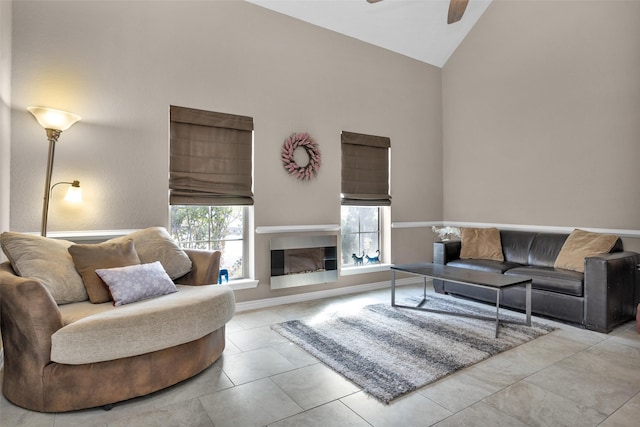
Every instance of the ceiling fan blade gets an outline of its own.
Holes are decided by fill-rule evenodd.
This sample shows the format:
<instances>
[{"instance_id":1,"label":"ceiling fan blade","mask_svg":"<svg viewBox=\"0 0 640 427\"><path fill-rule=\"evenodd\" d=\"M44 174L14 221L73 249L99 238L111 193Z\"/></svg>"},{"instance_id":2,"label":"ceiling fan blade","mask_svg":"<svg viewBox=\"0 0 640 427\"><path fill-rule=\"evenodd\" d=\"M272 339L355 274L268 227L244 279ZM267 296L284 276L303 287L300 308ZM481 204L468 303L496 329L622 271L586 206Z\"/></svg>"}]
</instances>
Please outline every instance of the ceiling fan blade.
<instances>
[{"instance_id":1,"label":"ceiling fan blade","mask_svg":"<svg viewBox=\"0 0 640 427\"><path fill-rule=\"evenodd\" d=\"M447 23L450 24L454 23L460 20L464 13L468 3L468 0L450 0Z\"/></svg>"},{"instance_id":2,"label":"ceiling fan blade","mask_svg":"<svg viewBox=\"0 0 640 427\"><path fill-rule=\"evenodd\" d=\"M367 0L367 2L371 3L375 3L383 0Z\"/></svg>"}]
</instances>

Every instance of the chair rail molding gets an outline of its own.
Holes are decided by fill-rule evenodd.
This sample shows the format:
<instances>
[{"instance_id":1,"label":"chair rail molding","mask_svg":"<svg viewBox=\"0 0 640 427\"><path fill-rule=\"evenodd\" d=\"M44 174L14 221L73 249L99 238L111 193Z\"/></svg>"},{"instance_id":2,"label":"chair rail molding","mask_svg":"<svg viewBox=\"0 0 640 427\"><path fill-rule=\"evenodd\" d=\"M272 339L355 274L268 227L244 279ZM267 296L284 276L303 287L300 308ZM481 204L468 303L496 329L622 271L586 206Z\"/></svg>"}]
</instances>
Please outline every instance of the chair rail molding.
<instances>
[{"instance_id":1,"label":"chair rail molding","mask_svg":"<svg viewBox=\"0 0 640 427\"><path fill-rule=\"evenodd\" d=\"M438 221L437 221L410 221L406 222L393 222L391 227L395 229L410 228L429 228L433 226L468 227L474 227L483 228L494 227L500 229L540 232L557 233L564 233L569 234L573 230L577 228L588 231L599 233L614 234L620 237L636 238L640 238L640 230L628 229L601 228L577 226L560 226L538 225L514 224L489 223L479 222Z\"/></svg>"}]
</instances>

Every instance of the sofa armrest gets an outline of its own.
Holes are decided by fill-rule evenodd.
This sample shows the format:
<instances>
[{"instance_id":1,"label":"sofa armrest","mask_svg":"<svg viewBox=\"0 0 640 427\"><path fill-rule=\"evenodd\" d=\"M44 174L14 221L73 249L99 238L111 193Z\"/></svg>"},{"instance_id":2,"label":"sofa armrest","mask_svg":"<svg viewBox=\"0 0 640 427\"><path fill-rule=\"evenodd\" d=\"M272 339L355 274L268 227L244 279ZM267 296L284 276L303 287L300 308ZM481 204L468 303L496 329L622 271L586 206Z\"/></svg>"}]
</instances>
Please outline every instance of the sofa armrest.
<instances>
[{"instance_id":1,"label":"sofa armrest","mask_svg":"<svg viewBox=\"0 0 640 427\"><path fill-rule=\"evenodd\" d=\"M218 283L218 278L221 254L221 251L215 251L192 249L185 249L185 251L191 260L192 262L192 268L190 272L175 281L178 284L198 286Z\"/></svg>"},{"instance_id":2,"label":"sofa armrest","mask_svg":"<svg viewBox=\"0 0 640 427\"><path fill-rule=\"evenodd\" d=\"M459 259L461 247L461 241L447 241L445 242L439 241L434 243L434 264L440 264L444 265L453 260Z\"/></svg>"},{"instance_id":3,"label":"sofa armrest","mask_svg":"<svg viewBox=\"0 0 640 427\"><path fill-rule=\"evenodd\" d=\"M585 258L584 290L585 306L585 326L589 329L607 333L620 324L633 318L635 311L635 302L639 293L636 268L640 260L640 254L632 252L616 252Z\"/></svg>"},{"instance_id":4,"label":"sofa armrest","mask_svg":"<svg viewBox=\"0 0 640 427\"><path fill-rule=\"evenodd\" d=\"M43 369L50 363L51 335L63 326L62 317L55 300L40 281L15 275L9 263L0 263L0 299L1 329L4 352L4 369L3 390L30 390L26 393L16 396L14 391L10 393L13 397L12 401L17 404L29 402L38 407L42 406L43 392Z\"/></svg>"}]
</instances>

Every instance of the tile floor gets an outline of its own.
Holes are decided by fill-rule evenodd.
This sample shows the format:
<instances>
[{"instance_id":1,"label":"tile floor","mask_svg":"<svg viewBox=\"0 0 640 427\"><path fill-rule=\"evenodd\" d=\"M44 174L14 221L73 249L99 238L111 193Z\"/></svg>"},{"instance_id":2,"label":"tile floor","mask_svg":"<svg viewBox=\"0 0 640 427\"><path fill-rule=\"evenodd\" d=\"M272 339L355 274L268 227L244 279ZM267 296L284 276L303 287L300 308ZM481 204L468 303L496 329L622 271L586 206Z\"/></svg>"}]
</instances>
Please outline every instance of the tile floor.
<instances>
[{"instance_id":1,"label":"tile floor","mask_svg":"<svg viewBox=\"0 0 640 427\"><path fill-rule=\"evenodd\" d=\"M389 290L379 290L359 294L301 303L237 314L227 327L227 347L222 357L210 368L193 378L166 390L118 404L110 411L93 409L61 414L44 414L21 409L0 398L0 426L44 426L204 426L225 427L274 426L510 426L637 426L640 419L640 335L636 332L634 323L629 323L606 335L558 324L559 330L470 367L386 405L366 395L355 386L270 329L269 325L291 319L326 317L370 303L389 302ZM399 294L420 294L421 287L406 286L398 289Z\"/></svg>"}]
</instances>

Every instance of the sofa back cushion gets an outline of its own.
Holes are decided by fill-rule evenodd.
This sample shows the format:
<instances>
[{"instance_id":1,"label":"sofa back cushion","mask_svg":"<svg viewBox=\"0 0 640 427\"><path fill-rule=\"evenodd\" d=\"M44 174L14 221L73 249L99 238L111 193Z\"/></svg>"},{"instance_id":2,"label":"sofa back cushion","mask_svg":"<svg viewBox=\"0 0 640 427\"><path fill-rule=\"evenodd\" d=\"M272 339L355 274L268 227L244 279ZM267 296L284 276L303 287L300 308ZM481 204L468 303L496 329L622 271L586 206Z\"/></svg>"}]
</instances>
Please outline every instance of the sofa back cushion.
<instances>
[{"instance_id":1,"label":"sofa back cushion","mask_svg":"<svg viewBox=\"0 0 640 427\"><path fill-rule=\"evenodd\" d=\"M529 250L528 264L533 266L548 267L554 267L555 261L568 236L567 234L543 233L537 233L531 245L530 252Z\"/></svg>"},{"instance_id":2,"label":"sofa back cushion","mask_svg":"<svg viewBox=\"0 0 640 427\"><path fill-rule=\"evenodd\" d=\"M503 254L505 261L512 262L524 265L528 265L529 252L536 233L524 231L502 230L500 231Z\"/></svg>"}]
</instances>

